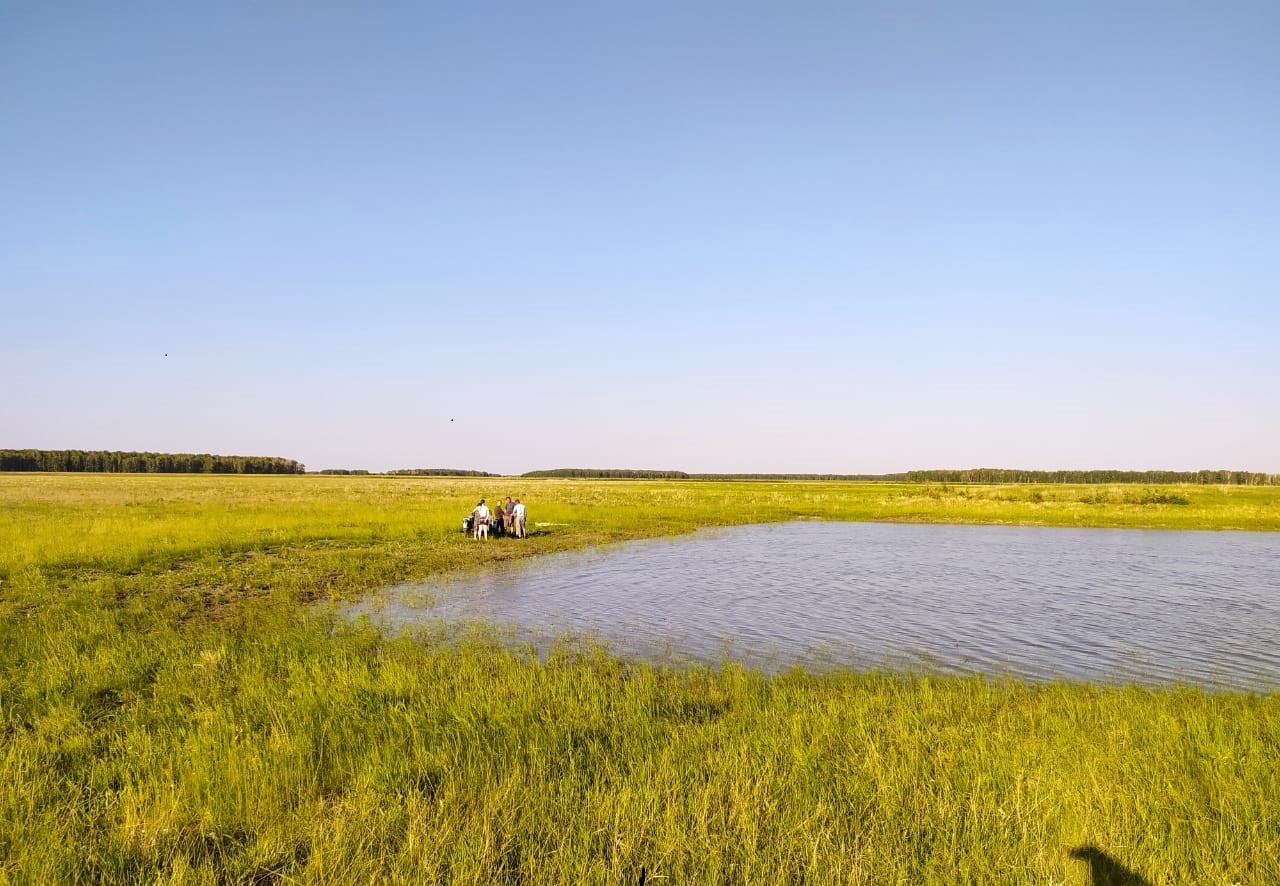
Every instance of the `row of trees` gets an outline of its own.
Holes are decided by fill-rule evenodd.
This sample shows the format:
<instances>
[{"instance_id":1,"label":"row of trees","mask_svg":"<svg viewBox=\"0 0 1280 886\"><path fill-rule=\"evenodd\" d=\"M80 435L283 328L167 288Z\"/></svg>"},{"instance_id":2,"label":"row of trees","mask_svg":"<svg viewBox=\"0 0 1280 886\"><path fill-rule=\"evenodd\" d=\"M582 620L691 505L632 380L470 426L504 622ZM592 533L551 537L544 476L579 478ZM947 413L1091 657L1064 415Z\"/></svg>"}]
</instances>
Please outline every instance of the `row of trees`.
<instances>
[{"instance_id":1,"label":"row of trees","mask_svg":"<svg viewBox=\"0 0 1280 886\"><path fill-rule=\"evenodd\" d=\"M0 471L32 471L138 473L305 474L305 466L297 461L277 457L109 451L12 449L2 449L0 453Z\"/></svg>"},{"instance_id":2,"label":"row of trees","mask_svg":"<svg viewBox=\"0 0 1280 886\"><path fill-rule=\"evenodd\" d=\"M1238 485L1280 485L1280 475L1252 472L1224 470L1205 470L1189 472L1163 471L1084 470L1040 471L982 468L981 469L912 471L899 475L887 475L881 479L900 479L910 482L988 483L1062 483L1081 484L1116 483Z\"/></svg>"},{"instance_id":3,"label":"row of trees","mask_svg":"<svg viewBox=\"0 0 1280 886\"><path fill-rule=\"evenodd\" d=\"M661 470L601 469L564 468L526 472L520 476L526 478L571 478L594 479L689 479L690 475L682 471Z\"/></svg>"},{"instance_id":4,"label":"row of trees","mask_svg":"<svg viewBox=\"0 0 1280 886\"><path fill-rule=\"evenodd\" d=\"M520 476L528 478L758 480L836 480L999 484L1024 483L1104 484L1109 483L1245 485L1280 485L1279 474L1224 470L1203 470L1195 472L1095 470L1044 471L986 468L959 470L928 470L886 474L695 474L669 470L563 468L528 472ZM150 473L297 474L305 473L305 466L297 461L277 457L72 450L0 449L0 471L36 471ZM482 471L447 468L416 468L387 471L388 476L423 476L497 477L501 475ZM365 475L365 470L327 469L318 473Z\"/></svg>"},{"instance_id":5,"label":"row of trees","mask_svg":"<svg viewBox=\"0 0 1280 886\"><path fill-rule=\"evenodd\" d=\"M700 473L689 475L692 479L719 480L798 480L821 481L888 481L900 479L901 475L841 474L827 474L811 473L801 474L793 473L789 474L777 473L746 473L718 474Z\"/></svg>"},{"instance_id":6,"label":"row of trees","mask_svg":"<svg viewBox=\"0 0 1280 886\"><path fill-rule=\"evenodd\" d=\"M528 472L520 476L529 478L638 479L754 480L868 481L921 483L928 482L994 484L1036 483L1106 484L1113 483L1239 485L1280 485L1280 475L1244 471L1208 470L1190 472L1166 471L1079 470L1043 471L985 468L961 470L929 470L882 474L762 473L688 473L679 471L610 469L563 468Z\"/></svg>"},{"instance_id":7,"label":"row of trees","mask_svg":"<svg viewBox=\"0 0 1280 886\"><path fill-rule=\"evenodd\" d=\"M494 477L502 475L482 471L447 468L415 468L413 469L400 469L387 471L385 474L399 476L452 476L475 477Z\"/></svg>"}]
</instances>

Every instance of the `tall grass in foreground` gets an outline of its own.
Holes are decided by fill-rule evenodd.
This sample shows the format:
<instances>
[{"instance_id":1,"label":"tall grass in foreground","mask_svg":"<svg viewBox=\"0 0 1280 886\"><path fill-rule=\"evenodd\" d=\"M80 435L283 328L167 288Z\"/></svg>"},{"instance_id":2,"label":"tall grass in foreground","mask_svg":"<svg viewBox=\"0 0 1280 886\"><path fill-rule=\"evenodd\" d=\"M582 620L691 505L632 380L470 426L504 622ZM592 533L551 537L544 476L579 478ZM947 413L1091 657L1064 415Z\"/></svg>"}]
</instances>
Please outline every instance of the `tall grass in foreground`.
<instances>
[{"instance_id":1,"label":"tall grass in foreground","mask_svg":"<svg viewBox=\"0 0 1280 886\"><path fill-rule=\"evenodd\" d=\"M1218 498L1183 487L1147 492L1117 487L1103 503L1077 500L1100 490L907 487L850 492L846 484L600 484L553 481L520 489L544 527L527 545L463 540L454 525L478 494L507 493L483 482L230 478L74 477L0 483L0 882L333 883L636 883L760 883L1101 883L1075 854L1093 845L1150 883L1275 884L1280 858L1280 696L856 673L760 675L738 667L673 669L622 661L601 650L563 645L545 663L483 630L392 639L303 602L444 569L713 523L807 515L1018 519L1038 513L1172 521L1202 508L1207 526L1275 520L1276 494Z\"/></svg>"}]
</instances>

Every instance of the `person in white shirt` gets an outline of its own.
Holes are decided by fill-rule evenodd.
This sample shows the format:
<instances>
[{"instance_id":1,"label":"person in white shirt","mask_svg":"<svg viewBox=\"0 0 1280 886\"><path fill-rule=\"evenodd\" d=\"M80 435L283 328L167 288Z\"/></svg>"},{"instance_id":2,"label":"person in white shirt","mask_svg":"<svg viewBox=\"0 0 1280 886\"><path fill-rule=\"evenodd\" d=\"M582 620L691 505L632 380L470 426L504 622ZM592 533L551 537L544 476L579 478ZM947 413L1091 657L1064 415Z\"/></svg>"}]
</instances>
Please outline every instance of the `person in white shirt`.
<instances>
[{"instance_id":1,"label":"person in white shirt","mask_svg":"<svg viewBox=\"0 0 1280 886\"><path fill-rule=\"evenodd\" d=\"M488 531L490 519L490 513L483 498L472 512L473 518L473 537L478 540L482 537L488 540Z\"/></svg>"},{"instance_id":2,"label":"person in white shirt","mask_svg":"<svg viewBox=\"0 0 1280 886\"><path fill-rule=\"evenodd\" d=\"M526 537L526 508L520 499L516 499L513 513L515 534L517 538L522 538Z\"/></svg>"}]
</instances>

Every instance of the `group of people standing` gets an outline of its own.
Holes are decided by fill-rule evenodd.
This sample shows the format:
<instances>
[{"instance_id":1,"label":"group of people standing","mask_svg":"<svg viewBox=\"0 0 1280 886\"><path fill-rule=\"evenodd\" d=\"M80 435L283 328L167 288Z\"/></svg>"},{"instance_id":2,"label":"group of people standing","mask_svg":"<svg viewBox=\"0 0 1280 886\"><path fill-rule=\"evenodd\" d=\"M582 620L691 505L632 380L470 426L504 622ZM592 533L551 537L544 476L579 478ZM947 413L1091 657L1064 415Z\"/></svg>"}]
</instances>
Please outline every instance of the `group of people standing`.
<instances>
[{"instance_id":1,"label":"group of people standing","mask_svg":"<svg viewBox=\"0 0 1280 886\"><path fill-rule=\"evenodd\" d=\"M526 506L519 500L508 496L504 503L499 503L491 513L483 497L465 521L463 527L464 531L472 534L475 539L488 538L491 524L495 530L495 534L509 534L519 538L526 538Z\"/></svg>"}]
</instances>

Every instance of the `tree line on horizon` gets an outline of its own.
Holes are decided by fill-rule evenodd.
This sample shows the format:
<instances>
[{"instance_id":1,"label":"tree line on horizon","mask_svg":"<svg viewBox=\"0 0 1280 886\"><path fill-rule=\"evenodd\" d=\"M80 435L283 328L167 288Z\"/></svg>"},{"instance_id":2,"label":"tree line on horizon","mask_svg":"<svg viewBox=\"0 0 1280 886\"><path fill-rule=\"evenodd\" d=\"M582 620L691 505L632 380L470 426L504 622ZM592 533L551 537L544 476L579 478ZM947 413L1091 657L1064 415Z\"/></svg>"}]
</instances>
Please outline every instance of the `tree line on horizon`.
<instances>
[{"instance_id":1,"label":"tree line on horizon","mask_svg":"<svg viewBox=\"0 0 1280 886\"><path fill-rule=\"evenodd\" d=\"M880 479L900 479L905 482L936 482L992 484L1025 483L1048 484L1056 483L1072 484L1125 483L1223 485L1280 485L1280 474L1226 470L1175 471L1077 470L1042 471L1009 469L980 468L964 470L936 470L910 471L895 475L885 475Z\"/></svg>"},{"instance_id":2,"label":"tree line on horizon","mask_svg":"<svg viewBox=\"0 0 1280 886\"><path fill-rule=\"evenodd\" d=\"M0 471L47 472L164 473L224 474L304 474L305 466L297 461L280 457L86 450L0 449Z\"/></svg>"},{"instance_id":3,"label":"tree line on horizon","mask_svg":"<svg viewBox=\"0 0 1280 886\"><path fill-rule=\"evenodd\" d=\"M611 469L562 468L527 472L519 476L526 478L639 479L856 481L871 482L1010 484L1089 484L1122 483L1226 485L1280 485L1280 474L1224 470L1172 471L1076 470L1046 471L986 468L958 470L920 470L883 474L769 473L689 473L680 471Z\"/></svg>"},{"instance_id":4,"label":"tree line on horizon","mask_svg":"<svg viewBox=\"0 0 1280 886\"><path fill-rule=\"evenodd\" d=\"M1266 486L1280 485L1280 474L1227 470L1173 471L1077 470L1052 471L985 468L954 470L920 470L883 474L780 473L691 473L674 470L562 468L531 471L518 475L522 478L733 480L782 480L1002 484L1089 484L1122 483ZM0 449L0 472L73 472L235 474L305 474L305 466L297 461L280 457L84 450ZM499 477L504 475L485 471L450 468L412 468L385 471L388 476L463 477ZM339 475L371 475L367 470L327 469L312 473Z\"/></svg>"},{"instance_id":5,"label":"tree line on horizon","mask_svg":"<svg viewBox=\"0 0 1280 886\"><path fill-rule=\"evenodd\" d=\"M691 475L681 471L669 470L604 469L562 468L561 469L537 470L520 474L521 478L571 478L594 479L690 479Z\"/></svg>"},{"instance_id":6,"label":"tree line on horizon","mask_svg":"<svg viewBox=\"0 0 1280 886\"><path fill-rule=\"evenodd\" d=\"M414 468L412 469L398 469L386 471L386 475L397 476L449 476L472 477L497 477L502 475L483 471L446 468Z\"/></svg>"}]
</instances>

